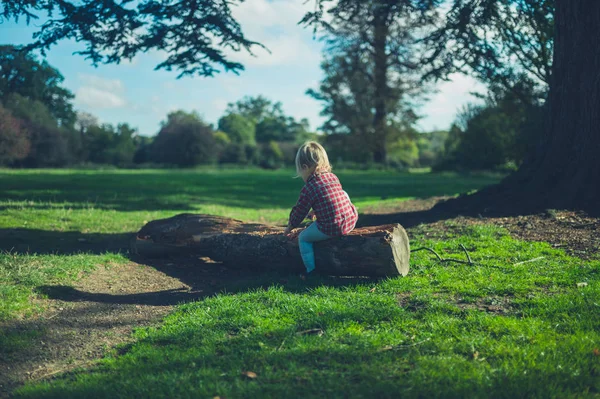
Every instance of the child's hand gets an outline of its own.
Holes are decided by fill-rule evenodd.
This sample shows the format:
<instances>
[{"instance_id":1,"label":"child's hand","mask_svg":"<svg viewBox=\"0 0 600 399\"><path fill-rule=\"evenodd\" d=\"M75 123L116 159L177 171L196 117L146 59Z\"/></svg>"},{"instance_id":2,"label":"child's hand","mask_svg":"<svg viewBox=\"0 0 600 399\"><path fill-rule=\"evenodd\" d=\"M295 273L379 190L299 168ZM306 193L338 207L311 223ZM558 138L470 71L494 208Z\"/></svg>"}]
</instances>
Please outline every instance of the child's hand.
<instances>
[{"instance_id":1,"label":"child's hand","mask_svg":"<svg viewBox=\"0 0 600 399\"><path fill-rule=\"evenodd\" d=\"M284 232L284 235L288 237L291 240L295 239L299 234L299 230L293 231L293 230L289 225Z\"/></svg>"},{"instance_id":2,"label":"child's hand","mask_svg":"<svg viewBox=\"0 0 600 399\"><path fill-rule=\"evenodd\" d=\"M307 217L308 218L314 222L316 219L317 218L314 212L314 211L311 210L308 214Z\"/></svg>"}]
</instances>

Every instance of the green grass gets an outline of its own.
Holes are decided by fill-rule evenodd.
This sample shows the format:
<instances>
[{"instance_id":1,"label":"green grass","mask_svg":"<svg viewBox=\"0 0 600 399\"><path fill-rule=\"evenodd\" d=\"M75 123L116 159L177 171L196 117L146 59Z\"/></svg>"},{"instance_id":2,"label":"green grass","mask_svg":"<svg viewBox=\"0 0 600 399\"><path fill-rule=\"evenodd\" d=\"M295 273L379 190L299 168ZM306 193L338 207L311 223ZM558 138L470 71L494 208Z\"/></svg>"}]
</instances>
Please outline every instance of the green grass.
<instances>
[{"instance_id":1,"label":"green grass","mask_svg":"<svg viewBox=\"0 0 600 399\"><path fill-rule=\"evenodd\" d=\"M526 243L511 239L501 228L475 227L465 230L461 236L444 242L433 242L417 238L414 245L428 245L459 258L459 243L467 246L477 266L454 264L442 266L425 253L415 253L410 277L343 285L326 278L316 279L303 288L295 281L290 287L273 284L270 288L232 294L225 293L210 299L180 306L159 328L148 328L135 332L136 343L124 354L110 357L91 370L85 370L51 382L26 387L19 392L22 397L238 397L559 397L597 395L600 391L600 360L594 353L600 342L600 296L599 261L583 263L544 243ZM515 262L542 255L546 260L534 267L526 264L513 266ZM247 371L257 373L255 380L244 376ZM577 288L577 282L588 282L588 287ZM315 328L319 334L302 333Z\"/></svg>"},{"instance_id":2,"label":"green grass","mask_svg":"<svg viewBox=\"0 0 600 399\"><path fill-rule=\"evenodd\" d=\"M92 255L80 254L70 256L54 255L18 254L6 252L0 254L0 321L9 319L16 316L27 317L40 310L31 299L34 294L35 288L46 285L68 283L74 280L83 272L90 272L96 265L125 261L124 256L113 254L100 255L96 256ZM2 343L2 336L0 336L0 347Z\"/></svg>"},{"instance_id":3,"label":"green grass","mask_svg":"<svg viewBox=\"0 0 600 399\"><path fill-rule=\"evenodd\" d=\"M191 211L222 215L248 220L277 223L284 223L303 183L300 179L293 179L293 170L270 171L233 169L229 170L137 170L85 171L45 170L15 171L5 170L0 172L0 226L18 227L58 231L77 230L81 232L114 233L137 230L143 221L172 215L178 212ZM498 181L499 175L414 174L370 171L343 171L338 174L344 187L358 207L373 205L382 199L424 198L441 195L453 195L473 190Z\"/></svg>"},{"instance_id":4,"label":"green grass","mask_svg":"<svg viewBox=\"0 0 600 399\"><path fill-rule=\"evenodd\" d=\"M427 239L427 225L414 229L412 246L431 246L448 257L464 258L460 244L466 247L477 265L439 264L427 251L414 252L408 277L375 281L318 277L306 283L292 276L284 285L276 275L256 276L261 289L240 287L204 300L182 305L158 327L136 330L134 343L117 351L94 366L39 384L26 385L16 393L17 397L195 397L590 397L600 395L600 358L594 350L600 347L600 262L576 259L544 243L523 242L510 238L503 229L488 226L452 228L456 233L445 241ZM186 211L213 213L251 221L284 222L302 184L288 171L227 170L217 171L0 171L0 246L7 252L0 256L0 315L8 324L12 318L35 314L36 287L68 283L98 264L126 262L127 233L137 230L146 221ZM340 172L345 189L361 209L393 207L400 200L472 191L498 180L499 176L470 176L368 172ZM0 339L0 345L16 352L37 334ZM516 265L515 263L543 256L541 261ZM242 373L253 371L258 377L250 378Z\"/></svg>"}]
</instances>

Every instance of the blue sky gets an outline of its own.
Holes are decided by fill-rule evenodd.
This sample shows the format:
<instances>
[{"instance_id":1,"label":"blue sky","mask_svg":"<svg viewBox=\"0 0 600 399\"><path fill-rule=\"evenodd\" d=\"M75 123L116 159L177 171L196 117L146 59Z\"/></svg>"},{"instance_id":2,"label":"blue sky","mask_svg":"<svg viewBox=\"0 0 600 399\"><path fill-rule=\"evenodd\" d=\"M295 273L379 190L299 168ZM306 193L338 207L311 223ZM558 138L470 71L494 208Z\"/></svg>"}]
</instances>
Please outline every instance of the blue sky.
<instances>
[{"instance_id":1,"label":"blue sky","mask_svg":"<svg viewBox=\"0 0 600 399\"><path fill-rule=\"evenodd\" d=\"M177 80L177 72L153 71L154 66L162 61L161 53L143 54L119 65L101 65L95 68L81 56L72 54L83 47L75 42L62 42L47 53L47 61L65 76L64 85L75 94L75 109L95 114L101 122L112 123L128 122L144 135L153 135L157 133L160 121L164 120L168 112L179 109L199 112L209 123L216 123L229 102L235 101L246 95L263 95L275 101L282 101L285 112L297 118L307 117L315 130L324 120L319 116L320 104L304 94L307 88L317 88L322 75L320 67L322 44L313 39L312 31L296 24L308 9L304 0L250 0L235 8L234 13L248 38L263 43L271 50L271 55L258 47L255 51L256 57L243 53L232 53L231 58L241 61L247 69L238 75L223 72L212 78L187 77ZM438 83L436 94L418 111L423 116L418 126L423 131L448 128L461 106L477 100L468 93L483 90L483 86L466 76L454 75L451 82ZM28 43L35 28L24 23L0 23L0 42L4 44L21 44Z\"/></svg>"}]
</instances>

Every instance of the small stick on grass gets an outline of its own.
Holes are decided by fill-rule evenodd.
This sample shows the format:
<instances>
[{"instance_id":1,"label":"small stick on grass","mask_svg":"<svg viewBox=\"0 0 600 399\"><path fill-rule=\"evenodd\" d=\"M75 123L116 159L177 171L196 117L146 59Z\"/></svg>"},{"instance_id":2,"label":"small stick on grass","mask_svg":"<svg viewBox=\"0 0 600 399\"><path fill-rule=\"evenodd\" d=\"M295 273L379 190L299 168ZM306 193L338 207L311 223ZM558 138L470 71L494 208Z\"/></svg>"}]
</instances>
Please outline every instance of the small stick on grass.
<instances>
[{"instance_id":1,"label":"small stick on grass","mask_svg":"<svg viewBox=\"0 0 600 399\"><path fill-rule=\"evenodd\" d=\"M473 264L472 260L467 250L463 244L460 244L461 247L465 253L467 257L468 261L469 264Z\"/></svg>"},{"instance_id":2,"label":"small stick on grass","mask_svg":"<svg viewBox=\"0 0 600 399\"><path fill-rule=\"evenodd\" d=\"M535 258L525 261L524 261L513 264L513 266L521 265L524 264L540 260L546 258L544 256Z\"/></svg>"},{"instance_id":3,"label":"small stick on grass","mask_svg":"<svg viewBox=\"0 0 600 399\"><path fill-rule=\"evenodd\" d=\"M434 250L431 248L425 247L421 247L416 249L411 250L411 252L415 252L423 250L426 250L433 253L437 257L440 262L442 262L444 261L442 257Z\"/></svg>"},{"instance_id":4,"label":"small stick on grass","mask_svg":"<svg viewBox=\"0 0 600 399\"><path fill-rule=\"evenodd\" d=\"M438 261L442 263L449 262L454 262L458 263L472 265L476 265L472 261L468 253L467 252L468 261L458 260L459 259L442 258L436 251L431 248L425 247L421 247L410 251L415 252L423 250L426 250L432 253L437 257ZM465 251L466 253L466 249L463 248Z\"/></svg>"}]
</instances>

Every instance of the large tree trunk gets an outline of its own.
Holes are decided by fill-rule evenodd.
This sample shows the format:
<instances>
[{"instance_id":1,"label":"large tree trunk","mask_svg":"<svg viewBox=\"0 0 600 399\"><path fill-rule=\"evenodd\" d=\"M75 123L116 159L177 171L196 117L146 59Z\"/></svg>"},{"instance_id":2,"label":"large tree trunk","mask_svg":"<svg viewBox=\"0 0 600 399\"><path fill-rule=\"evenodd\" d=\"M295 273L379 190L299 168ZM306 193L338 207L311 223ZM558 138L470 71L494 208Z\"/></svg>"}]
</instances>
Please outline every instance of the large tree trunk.
<instances>
[{"instance_id":1,"label":"large tree trunk","mask_svg":"<svg viewBox=\"0 0 600 399\"><path fill-rule=\"evenodd\" d=\"M600 211L600 1L556 0L554 54L549 96L546 106L546 126L542 140L536 150L528 156L519 171L505 179L501 184L489 188L473 196L462 198L446 206L480 211L489 210L537 211L551 208L568 209L584 209L596 214Z\"/></svg>"},{"instance_id":2,"label":"large tree trunk","mask_svg":"<svg viewBox=\"0 0 600 399\"><path fill-rule=\"evenodd\" d=\"M297 240L291 240L283 235L283 228L247 223L232 219L208 215L181 214L171 218L154 221L147 224L138 232L132 244L132 250L139 255L151 257L169 255L178 255L191 253L225 263L231 266L259 270L277 270L289 272L298 272L304 269L299 252ZM329 275L376 276L391 276L406 275L409 270L410 249L407 234L399 224L356 229L348 235L321 242L315 244L315 249L317 272Z\"/></svg>"},{"instance_id":3,"label":"large tree trunk","mask_svg":"<svg viewBox=\"0 0 600 399\"><path fill-rule=\"evenodd\" d=\"M534 154L523 169L524 176L530 175L531 188L548 206L561 208L596 207L600 204L599 190L600 164L600 1L587 2L568 0L557 0L555 19L555 44L552 75L547 110L547 129L538 154Z\"/></svg>"}]
</instances>

